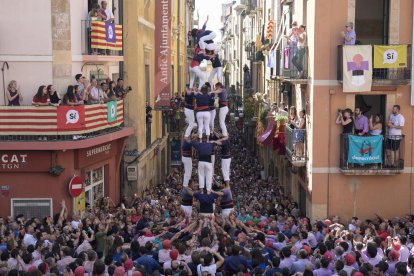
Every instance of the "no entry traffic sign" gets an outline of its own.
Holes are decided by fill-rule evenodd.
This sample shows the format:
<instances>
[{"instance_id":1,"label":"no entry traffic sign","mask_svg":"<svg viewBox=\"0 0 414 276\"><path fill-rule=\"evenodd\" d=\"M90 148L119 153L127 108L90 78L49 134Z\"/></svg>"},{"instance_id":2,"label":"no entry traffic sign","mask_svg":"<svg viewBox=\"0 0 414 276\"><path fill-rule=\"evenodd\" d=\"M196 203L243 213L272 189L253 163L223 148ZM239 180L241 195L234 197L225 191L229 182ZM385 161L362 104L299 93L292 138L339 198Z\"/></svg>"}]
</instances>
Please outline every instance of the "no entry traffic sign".
<instances>
[{"instance_id":1,"label":"no entry traffic sign","mask_svg":"<svg viewBox=\"0 0 414 276\"><path fill-rule=\"evenodd\" d=\"M83 180L82 178L78 176L74 176L70 181L69 186L69 192L72 197L77 197L82 193L84 189L84 185Z\"/></svg>"}]
</instances>

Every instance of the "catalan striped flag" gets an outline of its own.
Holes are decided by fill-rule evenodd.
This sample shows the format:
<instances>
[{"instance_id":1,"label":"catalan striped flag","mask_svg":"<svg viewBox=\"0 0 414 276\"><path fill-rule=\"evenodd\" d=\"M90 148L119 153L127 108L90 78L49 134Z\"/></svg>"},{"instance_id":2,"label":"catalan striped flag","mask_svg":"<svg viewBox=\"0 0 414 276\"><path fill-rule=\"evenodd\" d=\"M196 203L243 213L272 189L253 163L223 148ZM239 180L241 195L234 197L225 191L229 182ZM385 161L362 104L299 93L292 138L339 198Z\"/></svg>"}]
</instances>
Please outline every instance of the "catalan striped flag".
<instances>
[{"instance_id":1,"label":"catalan striped flag","mask_svg":"<svg viewBox=\"0 0 414 276\"><path fill-rule=\"evenodd\" d=\"M122 40L123 34L122 25L115 25L114 23L106 21L91 21L91 48L100 49L105 49L117 51L122 51Z\"/></svg>"}]
</instances>

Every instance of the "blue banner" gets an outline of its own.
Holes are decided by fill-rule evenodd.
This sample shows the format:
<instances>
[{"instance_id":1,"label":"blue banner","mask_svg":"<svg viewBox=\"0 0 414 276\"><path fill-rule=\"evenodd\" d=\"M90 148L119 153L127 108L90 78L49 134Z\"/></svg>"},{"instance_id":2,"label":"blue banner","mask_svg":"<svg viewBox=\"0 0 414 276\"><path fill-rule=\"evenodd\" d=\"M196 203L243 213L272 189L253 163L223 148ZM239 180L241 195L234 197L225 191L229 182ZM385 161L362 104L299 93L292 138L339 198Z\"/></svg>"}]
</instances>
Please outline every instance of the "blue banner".
<instances>
[{"instance_id":1,"label":"blue banner","mask_svg":"<svg viewBox=\"0 0 414 276\"><path fill-rule=\"evenodd\" d=\"M349 149L348 152L348 163L369 164L373 164L382 163L382 147L383 137L382 135L374 136L359 136L349 135L348 138Z\"/></svg>"}]
</instances>

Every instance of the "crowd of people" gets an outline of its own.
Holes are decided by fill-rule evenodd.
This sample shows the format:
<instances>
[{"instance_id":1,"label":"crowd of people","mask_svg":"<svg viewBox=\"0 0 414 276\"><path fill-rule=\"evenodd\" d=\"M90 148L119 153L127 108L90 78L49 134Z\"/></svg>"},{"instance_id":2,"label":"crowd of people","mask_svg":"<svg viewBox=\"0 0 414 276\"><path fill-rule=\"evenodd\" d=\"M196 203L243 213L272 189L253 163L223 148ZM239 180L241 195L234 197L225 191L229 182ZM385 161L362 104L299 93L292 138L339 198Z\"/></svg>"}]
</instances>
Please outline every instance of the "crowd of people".
<instances>
[{"instance_id":1,"label":"crowd of people","mask_svg":"<svg viewBox=\"0 0 414 276\"><path fill-rule=\"evenodd\" d=\"M65 93L62 98L56 90L54 85L40 85L32 100L32 105L37 106L47 106L72 105L93 104L104 103L110 101L121 100L133 89L129 86L125 87L123 79L119 77L116 82L111 80L109 78L99 84L97 79L95 77L91 78L90 82L81 74L77 74L75 77L75 83L67 87L66 93ZM9 82L7 89L8 106L20 106L23 100L23 97L16 81L14 80Z\"/></svg>"}]
</instances>

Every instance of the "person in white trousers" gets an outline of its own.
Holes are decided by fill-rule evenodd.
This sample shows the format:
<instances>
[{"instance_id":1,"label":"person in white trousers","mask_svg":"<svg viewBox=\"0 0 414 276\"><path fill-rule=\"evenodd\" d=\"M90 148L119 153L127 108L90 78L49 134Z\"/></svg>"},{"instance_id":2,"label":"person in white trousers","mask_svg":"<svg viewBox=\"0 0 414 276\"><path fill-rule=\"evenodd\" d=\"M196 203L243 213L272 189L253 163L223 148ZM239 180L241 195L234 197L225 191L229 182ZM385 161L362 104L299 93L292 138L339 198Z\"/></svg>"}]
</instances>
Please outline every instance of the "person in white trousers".
<instances>
[{"instance_id":1,"label":"person in white trousers","mask_svg":"<svg viewBox=\"0 0 414 276\"><path fill-rule=\"evenodd\" d=\"M213 85L213 80L216 75L217 82L222 82L222 76L223 70L221 62L218 55L216 54L214 54L210 60L211 60L212 64L212 69L209 76L208 81L210 83L211 87L215 87Z\"/></svg>"},{"instance_id":2,"label":"person in white trousers","mask_svg":"<svg viewBox=\"0 0 414 276\"><path fill-rule=\"evenodd\" d=\"M196 117L197 117L198 129L198 136L201 143L201 139L204 131L207 136L207 141L208 141L210 134L210 121L211 117L209 107L210 96L208 93L209 90L207 85L204 84L201 89L200 92L196 93L196 101L197 109L196 107L197 112Z\"/></svg>"},{"instance_id":3,"label":"person in white trousers","mask_svg":"<svg viewBox=\"0 0 414 276\"><path fill-rule=\"evenodd\" d=\"M189 67L190 77L190 81L189 88L192 89L195 81L195 79L196 75L199 79L199 84L198 89L200 90L203 85L204 85L205 81L205 73L200 67L201 62L207 57L202 53L204 52L200 52L194 56L192 61Z\"/></svg>"},{"instance_id":4,"label":"person in white trousers","mask_svg":"<svg viewBox=\"0 0 414 276\"><path fill-rule=\"evenodd\" d=\"M192 141L191 144L193 148L197 150L199 159L198 164L198 172L199 188L202 189L206 188L208 193L210 193L212 188L212 176L213 170L211 157L214 151L215 145L216 144L207 142L207 137L203 135L203 140L201 143L197 141Z\"/></svg>"},{"instance_id":5,"label":"person in white trousers","mask_svg":"<svg viewBox=\"0 0 414 276\"><path fill-rule=\"evenodd\" d=\"M216 144L221 146L221 167L223 179L225 183L229 183L230 179L230 175L231 155L231 144L229 138L229 136L227 136L214 142Z\"/></svg>"},{"instance_id":6,"label":"person in white trousers","mask_svg":"<svg viewBox=\"0 0 414 276\"><path fill-rule=\"evenodd\" d=\"M183 184L184 187L188 186L192 173L193 166L192 165L192 151L191 140L188 139L190 138L184 137L183 140L181 149L182 157L182 161L184 169Z\"/></svg>"},{"instance_id":7,"label":"person in white trousers","mask_svg":"<svg viewBox=\"0 0 414 276\"><path fill-rule=\"evenodd\" d=\"M186 218L191 218L192 214L193 196L192 192L194 188L194 182L195 181L191 180L188 186L183 187L180 194L181 198L181 209L184 214Z\"/></svg>"},{"instance_id":8,"label":"person in white trousers","mask_svg":"<svg viewBox=\"0 0 414 276\"><path fill-rule=\"evenodd\" d=\"M227 113L229 112L228 105L228 96L227 92L223 87L222 83L218 82L215 86L215 90L214 92L218 95L219 101L219 122L221 130L223 136L228 136L228 133L225 120L226 120Z\"/></svg>"},{"instance_id":9,"label":"person in white trousers","mask_svg":"<svg viewBox=\"0 0 414 276\"><path fill-rule=\"evenodd\" d=\"M194 100L194 91L191 91L193 90L187 88L185 95L185 99L184 114L185 114L188 125L185 131L184 137L189 137L192 131L196 124L195 124L194 105L195 107Z\"/></svg>"}]
</instances>

